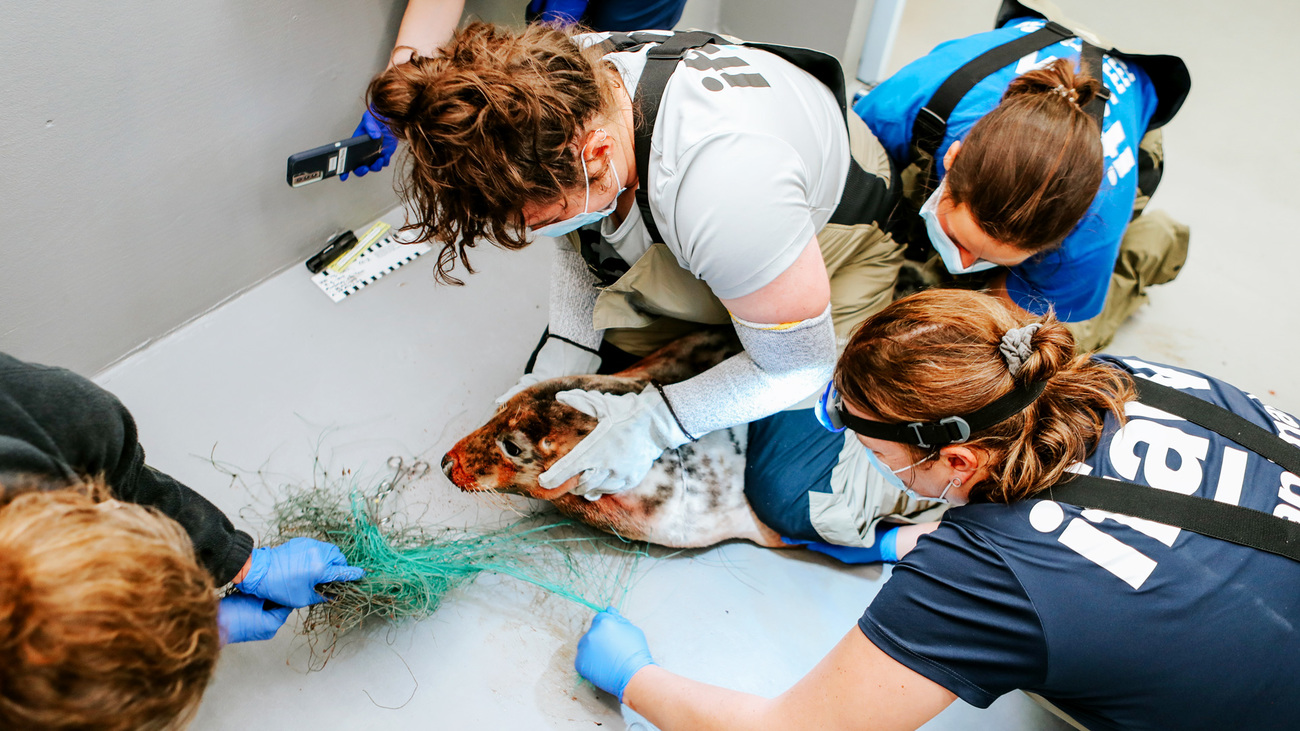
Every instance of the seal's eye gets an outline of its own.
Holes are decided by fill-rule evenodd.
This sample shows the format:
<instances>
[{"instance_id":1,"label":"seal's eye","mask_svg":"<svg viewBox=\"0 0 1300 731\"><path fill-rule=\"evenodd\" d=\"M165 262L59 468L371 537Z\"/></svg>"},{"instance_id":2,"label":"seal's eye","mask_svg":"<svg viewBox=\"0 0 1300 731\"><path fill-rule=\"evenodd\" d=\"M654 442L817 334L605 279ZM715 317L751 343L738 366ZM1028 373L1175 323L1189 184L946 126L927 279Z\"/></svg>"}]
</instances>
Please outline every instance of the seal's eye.
<instances>
[{"instance_id":1,"label":"seal's eye","mask_svg":"<svg viewBox=\"0 0 1300 731\"><path fill-rule=\"evenodd\" d=\"M502 447L510 457L516 457L522 454L522 449L512 441L508 439L502 440Z\"/></svg>"}]
</instances>

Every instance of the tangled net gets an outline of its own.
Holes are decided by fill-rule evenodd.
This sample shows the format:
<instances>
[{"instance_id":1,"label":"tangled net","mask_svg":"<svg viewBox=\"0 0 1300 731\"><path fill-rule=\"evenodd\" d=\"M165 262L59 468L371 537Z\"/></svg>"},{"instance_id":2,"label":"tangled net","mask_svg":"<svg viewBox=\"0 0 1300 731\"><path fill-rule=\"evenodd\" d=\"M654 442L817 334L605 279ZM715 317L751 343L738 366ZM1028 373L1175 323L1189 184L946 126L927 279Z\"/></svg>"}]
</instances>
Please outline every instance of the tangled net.
<instances>
[{"instance_id":1,"label":"tangled net","mask_svg":"<svg viewBox=\"0 0 1300 731\"><path fill-rule=\"evenodd\" d=\"M502 527L485 529L396 525L376 515L381 497L368 497L356 491L290 490L272 508L267 546L303 536L336 544L351 564L367 571L360 581L325 584L319 588L331 601L309 607L299 632L308 638L315 666L324 666L345 634L373 620L391 622L428 617L437 610L448 593L473 581L481 573L495 573L512 577L595 611L619 604L631 582L637 562L646 552L643 544L632 544L569 521L532 516Z\"/></svg>"}]
</instances>

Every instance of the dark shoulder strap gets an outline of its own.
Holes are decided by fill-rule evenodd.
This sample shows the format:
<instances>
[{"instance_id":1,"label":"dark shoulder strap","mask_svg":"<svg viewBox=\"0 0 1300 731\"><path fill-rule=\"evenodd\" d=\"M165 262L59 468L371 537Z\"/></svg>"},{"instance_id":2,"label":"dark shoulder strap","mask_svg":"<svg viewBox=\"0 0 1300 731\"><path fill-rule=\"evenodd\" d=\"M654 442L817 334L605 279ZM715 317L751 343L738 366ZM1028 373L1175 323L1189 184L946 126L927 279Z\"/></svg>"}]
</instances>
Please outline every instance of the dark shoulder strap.
<instances>
[{"instance_id":1,"label":"dark shoulder strap","mask_svg":"<svg viewBox=\"0 0 1300 731\"><path fill-rule=\"evenodd\" d=\"M652 137L661 100L668 81L687 51L710 44L733 45L737 43L716 34L703 31L676 32L669 37L648 37L642 33L634 33L627 38L632 41L663 41L648 50L646 65L637 87L636 102L639 113L634 140L636 165L640 179L635 198L644 223L653 243L660 243L664 240L654 220L649 201L649 158ZM898 188L872 178L851 158L845 191L831 219L832 223L862 223L882 218L890 199L889 191ZM810 49L772 44L743 42L742 45L771 53L808 72L830 89L842 113L848 114L842 67L838 60L828 54ZM627 50L631 46L611 47L617 50ZM609 40L618 43L614 35Z\"/></svg>"},{"instance_id":2,"label":"dark shoulder strap","mask_svg":"<svg viewBox=\"0 0 1300 731\"><path fill-rule=\"evenodd\" d=\"M1096 79L1100 85L1099 93L1087 104L1083 107L1083 111L1093 118L1096 122L1099 130L1103 130L1103 121L1105 106L1111 95L1110 90L1106 87L1103 64L1103 49L1080 39L1082 44L1080 67L1083 72Z\"/></svg>"},{"instance_id":3,"label":"dark shoulder strap","mask_svg":"<svg viewBox=\"0 0 1300 731\"><path fill-rule=\"evenodd\" d=\"M1277 464L1287 471L1300 475L1300 448L1287 442L1277 435L1230 411L1213 403L1176 389L1156 383L1146 378L1134 378L1140 402L1178 416L1214 432Z\"/></svg>"},{"instance_id":4,"label":"dark shoulder strap","mask_svg":"<svg viewBox=\"0 0 1300 731\"><path fill-rule=\"evenodd\" d=\"M1076 476L1066 482L1044 490L1038 496L1083 507L1103 510L1162 523L1300 561L1300 524L1261 511L1190 495L1184 495L1132 483L1089 476ZM1138 377L1135 381L1141 403L1171 413L1219 434L1295 474L1300 474L1300 450L1269 431L1222 407L1178 390Z\"/></svg>"},{"instance_id":5,"label":"dark shoulder strap","mask_svg":"<svg viewBox=\"0 0 1300 731\"><path fill-rule=\"evenodd\" d=\"M1074 36L1072 30L1053 22L1048 22L1043 28L993 48L969 61L946 79L918 113L913 125L912 140L913 160L922 154L934 158L944 137L948 118L962 98L978 83L991 74L1009 65L1026 55Z\"/></svg>"},{"instance_id":6,"label":"dark shoulder strap","mask_svg":"<svg viewBox=\"0 0 1300 731\"><path fill-rule=\"evenodd\" d=\"M677 32L648 50L646 64L637 86L636 101L640 117L636 122L634 145L639 182L635 195L636 201L646 227L653 243L662 243L664 240L654 220L649 201L649 157L653 132L663 94L669 79L687 51L712 43L731 43L715 34L703 31Z\"/></svg>"},{"instance_id":7,"label":"dark shoulder strap","mask_svg":"<svg viewBox=\"0 0 1300 731\"><path fill-rule=\"evenodd\" d=\"M1161 523L1300 561L1300 524L1259 511L1195 496L1184 495L1126 482L1089 476L1077 476L1065 483L1050 488L1034 496L1088 508L1097 509Z\"/></svg>"},{"instance_id":8,"label":"dark shoulder strap","mask_svg":"<svg viewBox=\"0 0 1300 731\"><path fill-rule=\"evenodd\" d=\"M847 114L848 109L843 68L838 59L824 52L806 48L758 42L744 42L744 46L762 50L774 55L811 74L832 92L842 113Z\"/></svg>"}]
</instances>

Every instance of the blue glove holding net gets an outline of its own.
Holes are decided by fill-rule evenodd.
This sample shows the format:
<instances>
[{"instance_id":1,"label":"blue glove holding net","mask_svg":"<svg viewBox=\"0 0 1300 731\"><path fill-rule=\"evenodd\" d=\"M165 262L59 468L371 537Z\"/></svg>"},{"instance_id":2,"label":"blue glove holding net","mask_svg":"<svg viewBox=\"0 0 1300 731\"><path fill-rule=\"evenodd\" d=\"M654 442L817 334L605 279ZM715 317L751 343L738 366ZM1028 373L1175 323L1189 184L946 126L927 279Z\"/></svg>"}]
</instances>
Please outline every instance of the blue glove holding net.
<instances>
[{"instance_id":1,"label":"blue glove holding net","mask_svg":"<svg viewBox=\"0 0 1300 731\"><path fill-rule=\"evenodd\" d=\"M654 663L642 630L620 615L617 610L611 607L595 616L589 630L579 641L575 661L575 668L578 673L598 687L622 700L626 686L639 670Z\"/></svg>"},{"instance_id":2,"label":"blue glove holding net","mask_svg":"<svg viewBox=\"0 0 1300 731\"><path fill-rule=\"evenodd\" d=\"M235 585L241 592L270 600L287 607L305 607L328 600L316 591L317 584L339 581L352 581L362 578L365 572L360 568L349 566L341 551L334 545L310 538L300 537L271 548L256 548L252 553L249 570L244 580Z\"/></svg>"},{"instance_id":3,"label":"blue glove holding net","mask_svg":"<svg viewBox=\"0 0 1300 731\"><path fill-rule=\"evenodd\" d=\"M280 606L270 609L265 608L265 600L251 595L235 594L222 599L219 604L218 615L219 632L223 643L228 644L250 641L270 640L285 622L292 611L290 607Z\"/></svg>"}]
</instances>

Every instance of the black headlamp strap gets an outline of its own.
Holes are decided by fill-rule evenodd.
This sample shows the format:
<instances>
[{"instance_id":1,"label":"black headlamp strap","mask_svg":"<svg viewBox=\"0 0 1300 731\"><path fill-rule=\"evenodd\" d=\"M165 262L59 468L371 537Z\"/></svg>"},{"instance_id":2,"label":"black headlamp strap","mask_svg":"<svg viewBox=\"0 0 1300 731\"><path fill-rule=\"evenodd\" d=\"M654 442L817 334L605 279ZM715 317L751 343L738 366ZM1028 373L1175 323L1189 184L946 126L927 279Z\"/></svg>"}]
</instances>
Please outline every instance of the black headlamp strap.
<instances>
[{"instance_id":1,"label":"black headlamp strap","mask_svg":"<svg viewBox=\"0 0 1300 731\"><path fill-rule=\"evenodd\" d=\"M1037 381L1017 388L1002 397L966 416L950 416L936 422L888 423L869 420L853 415L841 406L837 407L839 418L846 427L861 435L882 440L915 445L921 448L938 448L949 444L967 442L972 434L1001 422L1022 411L1037 399L1045 389L1046 381Z\"/></svg>"}]
</instances>

